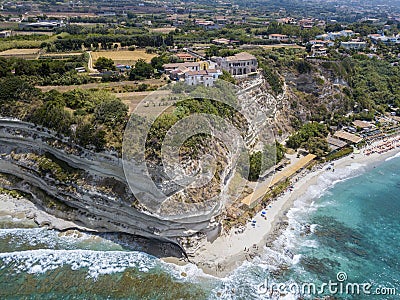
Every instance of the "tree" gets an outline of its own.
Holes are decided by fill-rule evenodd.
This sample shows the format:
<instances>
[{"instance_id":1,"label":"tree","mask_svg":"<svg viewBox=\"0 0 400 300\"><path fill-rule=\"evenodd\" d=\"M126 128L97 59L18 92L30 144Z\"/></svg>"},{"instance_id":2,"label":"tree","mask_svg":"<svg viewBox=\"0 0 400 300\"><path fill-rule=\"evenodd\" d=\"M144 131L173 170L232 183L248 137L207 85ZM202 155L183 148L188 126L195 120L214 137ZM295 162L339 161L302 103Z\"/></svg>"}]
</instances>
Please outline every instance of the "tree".
<instances>
[{"instance_id":1,"label":"tree","mask_svg":"<svg viewBox=\"0 0 400 300\"><path fill-rule=\"evenodd\" d=\"M226 70L222 70L223 74L219 77L219 79L229 82L233 84L237 83L236 82L232 75L227 71Z\"/></svg>"},{"instance_id":2,"label":"tree","mask_svg":"<svg viewBox=\"0 0 400 300\"><path fill-rule=\"evenodd\" d=\"M72 109L80 109L85 108L92 99L91 95L87 92L83 90L79 89L74 89L63 94L63 98L65 99L66 106Z\"/></svg>"},{"instance_id":3,"label":"tree","mask_svg":"<svg viewBox=\"0 0 400 300\"><path fill-rule=\"evenodd\" d=\"M299 149L297 148L302 147L315 154L320 156L324 152L328 150L327 141L326 143L326 138L328 131L325 125L318 123L315 122L311 123L307 123L294 134L290 136L286 143L287 146L294 149Z\"/></svg>"},{"instance_id":4,"label":"tree","mask_svg":"<svg viewBox=\"0 0 400 300\"><path fill-rule=\"evenodd\" d=\"M219 56L219 53L220 47L219 47L215 45L211 45L208 49L206 49L205 53L207 57L218 56Z\"/></svg>"},{"instance_id":5,"label":"tree","mask_svg":"<svg viewBox=\"0 0 400 300\"><path fill-rule=\"evenodd\" d=\"M296 62L296 67L299 73L301 74L310 73L312 69L310 63L303 59Z\"/></svg>"},{"instance_id":6,"label":"tree","mask_svg":"<svg viewBox=\"0 0 400 300\"><path fill-rule=\"evenodd\" d=\"M68 135L70 134L70 128L73 122L73 119L71 115L68 111L65 111L64 107L61 103L54 101L47 101L42 106L38 107L31 118L34 123L42 125L48 128L54 129L56 131L63 134Z\"/></svg>"},{"instance_id":7,"label":"tree","mask_svg":"<svg viewBox=\"0 0 400 300\"><path fill-rule=\"evenodd\" d=\"M259 152L252 153L250 156L250 164L249 175L248 179L251 181L257 181L261 172L262 160L262 152L259 151Z\"/></svg>"},{"instance_id":8,"label":"tree","mask_svg":"<svg viewBox=\"0 0 400 300\"><path fill-rule=\"evenodd\" d=\"M115 70L116 68L112 59L109 59L104 57L100 57L96 60L95 64L95 68L99 70L105 70L103 69L111 70Z\"/></svg>"},{"instance_id":9,"label":"tree","mask_svg":"<svg viewBox=\"0 0 400 300\"><path fill-rule=\"evenodd\" d=\"M35 98L39 95L39 90L27 82L18 77L7 77L1 80L0 81L0 104L11 103L15 101L32 102L30 101Z\"/></svg>"},{"instance_id":10,"label":"tree","mask_svg":"<svg viewBox=\"0 0 400 300\"><path fill-rule=\"evenodd\" d=\"M157 56L152 58L151 60L151 64L154 69L159 70L163 70L163 65L169 62L169 58L165 55L160 55L162 56Z\"/></svg>"},{"instance_id":11,"label":"tree","mask_svg":"<svg viewBox=\"0 0 400 300\"><path fill-rule=\"evenodd\" d=\"M128 107L118 99L113 99L111 100L105 101L99 104L95 111L95 117L96 121L109 126L114 126L123 123L127 115L128 111Z\"/></svg>"},{"instance_id":12,"label":"tree","mask_svg":"<svg viewBox=\"0 0 400 300\"><path fill-rule=\"evenodd\" d=\"M154 70L152 65L148 63L143 59L139 59L136 63L134 68L131 70L130 74L130 78L131 80L135 80L147 78L147 79L151 78L154 74Z\"/></svg>"},{"instance_id":13,"label":"tree","mask_svg":"<svg viewBox=\"0 0 400 300\"><path fill-rule=\"evenodd\" d=\"M11 67L8 60L2 57L0 59L0 77L4 77L10 75L11 75Z\"/></svg>"},{"instance_id":14,"label":"tree","mask_svg":"<svg viewBox=\"0 0 400 300\"><path fill-rule=\"evenodd\" d=\"M76 139L81 146L86 147L86 146L91 145L95 146L98 151L103 149L106 143L105 138L105 132L102 130L96 130L92 124L88 123L82 123L78 125L75 133Z\"/></svg>"},{"instance_id":15,"label":"tree","mask_svg":"<svg viewBox=\"0 0 400 300\"><path fill-rule=\"evenodd\" d=\"M318 156L318 157L322 157L324 154L324 153L329 151L329 146L327 141L325 138L317 137L311 137L304 146L309 152L314 154Z\"/></svg>"}]
</instances>

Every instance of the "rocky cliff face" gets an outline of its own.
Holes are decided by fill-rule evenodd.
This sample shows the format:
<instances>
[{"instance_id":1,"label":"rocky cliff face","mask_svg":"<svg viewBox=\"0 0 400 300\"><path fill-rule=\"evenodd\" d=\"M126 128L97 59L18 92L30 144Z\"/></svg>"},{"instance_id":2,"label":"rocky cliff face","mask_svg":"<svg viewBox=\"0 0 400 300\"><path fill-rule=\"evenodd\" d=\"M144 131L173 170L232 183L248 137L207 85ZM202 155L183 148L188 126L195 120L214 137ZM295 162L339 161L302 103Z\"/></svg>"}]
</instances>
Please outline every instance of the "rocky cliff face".
<instances>
[{"instance_id":1,"label":"rocky cliff face","mask_svg":"<svg viewBox=\"0 0 400 300\"><path fill-rule=\"evenodd\" d=\"M0 186L7 189L20 191L28 195L32 202L49 213L63 219L72 221L80 225L98 232L121 232L153 239L170 242L180 248L175 238L184 235L186 231L191 229L200 230L208 226L208 222L201 221L188 224L160 219L141 209L137 204L126 183L120 160L111 154L95 153L72 144L66 139L58 137L56 133L32 124L13 119L1 118L0 123L0 170L1 174Z\"/></svg>"},{"instance_id":2,"label":"rocky cliff face","mask_svg":"<svg viewBox=\"0 0 400 300\"><path fill-rule=\"evenodd\" d=\"M171 254L175 256L184 255L185 251L179 244L179 238L197 235L204 236L210 232L215 233L219 230L218 216L223 215L224 207L219 205L205 213L195 213L182 217L178 214L164 218L147 210L136 200L127 184L121 160L114 153L96 153L73 144L69 139L58 135L54 132L33 124L10 118L0 118L0 187L25 193L37 206L49 213L63 219L72 221L80 225L98 232L119 232L169 243L174 250L164 250L166 256ZM261 115L245 138L247 146L251 149L257 149L258 135L257 129L273 121L283 97L273 97L266 91L264 79L260 78L243 86L239 98L245 112L254 116ZM226 159L225 166L229 169L224 174L221 189L225 189L233 175L229 168L230 159ZM181 197L193 197L193 193L182 193Z\"/></svg>"},{"instance_id":3,"label":"rocky cliff face","mask_svg":"<svg viewBox=\"0 0 400 300\"><path fill-rule=\"evenodd\" d=\"M310 66L310 70L301 74L295 69L285 69L281 74L287 86L286 107L286 113L288 120L287 125L293 125L297 126L296 122L315 121L322 121L329 120L335 113L343 115L352 110L354 103L349 97L350 90L344 74L346 74L339 69L343 68L338 61L328 61L315 59L307 61Z\"/></svg>"}]
</instances>

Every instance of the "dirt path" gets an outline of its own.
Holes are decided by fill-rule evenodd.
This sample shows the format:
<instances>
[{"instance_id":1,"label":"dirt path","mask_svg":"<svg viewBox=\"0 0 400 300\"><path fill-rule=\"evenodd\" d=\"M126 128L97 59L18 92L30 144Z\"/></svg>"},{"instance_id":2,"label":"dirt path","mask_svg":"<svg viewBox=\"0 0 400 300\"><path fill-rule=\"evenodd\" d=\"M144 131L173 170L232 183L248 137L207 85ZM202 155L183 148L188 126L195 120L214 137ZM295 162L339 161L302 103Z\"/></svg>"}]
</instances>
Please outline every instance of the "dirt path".
<instances>
[{"instance_id":1,"label":"dirt path","mask_svg":"<svg viewBox=\"0 0 400 300\"><path fill-rule=\"evenodd\" d=\"M88 65L88 69L90 73L95 73L95 74L99 73L98 70L94 69L93 66L93 59L91 53L91 51L87 51L87 52L89 56Z\"/></svg>"}]
</instances>

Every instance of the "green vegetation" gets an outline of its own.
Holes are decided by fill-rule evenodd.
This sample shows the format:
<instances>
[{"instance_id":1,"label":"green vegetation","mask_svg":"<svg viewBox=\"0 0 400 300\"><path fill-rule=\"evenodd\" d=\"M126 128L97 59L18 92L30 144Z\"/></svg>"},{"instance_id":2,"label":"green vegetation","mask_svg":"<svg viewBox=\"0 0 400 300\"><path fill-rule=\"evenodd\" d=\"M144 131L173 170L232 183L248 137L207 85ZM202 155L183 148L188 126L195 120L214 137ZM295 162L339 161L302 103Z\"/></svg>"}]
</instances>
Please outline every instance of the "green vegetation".
<instances>
[{"instance_id":1,"label":"green vegetation","mask_svg":"<svg viewBox=\"0 0 400 300\"><path fill-rule=\"evenodd\" d=\"M223 74L218 78L220 79L228 82L234 84L236 84L236 81L230 73L225 70L222 71Z\"/></svg>"},{"instance_id":2,"label":"green vegetation","mask_svg":"<svg viewBox=\"0 0 400 300\"><path fill-rule=\"evenodd\" d=\"M359 104L359 109L367 109L372 110L385 111L389 104L400 107L400 67L391 66L389 62L372 59L374 60L368 59L353 59L349 61L350 67L350 84L352 88L354 100Z\"/></svg>"},{"instance_id":3,"label":"green vegetation","mask_svg":"<svg viewBox=\"0 0 400 300\"><path fill-rule=\"evenodd\" d=\"M0 188L0 194L6 194L10 196L15 198L19 198L23 197L23 194L20 192L16 190L12 190L1 187Z\"/></svg>"},{"instance_id":4,"label":"green vegetation","mask_svg":"<svg viewBox=\"0 0 400 300\"><path fill-rule=\"evenodd\" d=\"M16 58L11 58L7 59L0 57L0 78L8 77L13 78L17 76L36 85L73 85L84 84L92 81L90 77L82 74L78 74L75 68L84 67L86 63L86 59L84 55L73 58L70 58L66 60L53 60L49 59L39 60L28 60Z\"/></svg>"},{"instance_id":5,"label":"green vegetation","mask_svg":"<svg viewBox=\"0 0 400 300\"><path fill-rule=\"evenodd\" d=\"M266 145L261 153L261 151L255 152L250 155L250 164L249 175L248 179L251 181L257 181L260 175L278 163L283 159L285 151L284 147L279 143L275 141L275 145Z\"/></svg>"},{"instance_id":6,"label":"green vegetation","mask_svg":"<svg viewBox=\"0 0 400 300\"><path fill-rule=\"evenodd\" d=\"M150 79L153 75L154 77L154 69L152 65L153 64L146 63L146 61L142 59L139 59L136 63L133 69L131 70L129 78L132 80ZM158 63L159 62L155 63L157 65Z\"/></svg>"},{"instance_id":7,"label":"green vegetation","mask_svg":"<svg viewBox=\"0 0 400 300\"><path fill-rule=\"evenodd\" d=\"M107 58L103 57L99 57L96 61L95 64L95 68L100 71L103 70L110 70L112 71L116 69L116 68L112 59Z\"/></svg>"},{"instance_id":8,"label":"green vegetation","mask_svg":"<svg viewBox=\"0 0 400 300\"><path fill-rule=\"evenodd\" d=\"M94 112L95 120L103 124L107 125L111 127L124 123L126 117L128 112L128 109L126 105L122 103L119 99L115 98L111 98L106 100L99 103Z\"/></svg>"},{"instance_id":9,"label":"green vegetation","mask_svg":"<svg viewBox=\"0 0 400 300\"><path fill-rule=\"evenodd\" d=\"M274 198L278 196L287 189L290 185L291 184L289 180L285 180L285 181L278 184L268 193L264 196L263 201L263 202L267 201L272 198Z\"/></svg>"},{"instance_id":10,"label":"green vegetation","mask_svg":"<svg viewBox=\"0 0 400 300\"><path fill-rule=\"evenodd\" d=\"M178 121L192 114L199 113L203 113L213 115L232 120L234 125L239 127L244 126L243 122L244 118L230 106L221 102L202 98L202 94L209 96L212 94L213 89L207 89L203 86L197 86L193 92L193 94L198 93L200 99L191 99L177 102L175 109L171 112L164 113L154 121L150 129L146 142L146 156L151 159L160 160L161 158L161 146L165 136L169 129ZM184 153L193 156L197 154L197 148L200 148L209 142L209 136L205 134L197 134L186 140L182 146ZM188 86L176 84L177 87L187 88ZM225 97L229 98L230 92L226 92ZM214 89L215 93L220 93L220 89Z\"/></svg>"},{"instance_id":11,"label":"green vegetation","mask_svg":"<svg viewBox=\"0 0 400 300\"><path fill-rule=\"evenodd\" d=\"M7 77L0 80L0 92L1 114L16 117L20 119L30 121L54 130L61 134L72 137L75 142L85 147L93 147L98 150L104 149L105 147L120 150L122 146L122 136L128 116L128 108L120 100L110 93L103 91L80 90L78 89L63 93L53 90L46 93L42 93L27 82L18 77Z\"/></svg>"},{"instance_id":12,"label":"green vegetation","mask_svg":"<svg viewBox=\"0 0 400 300\"><path fill-rule=\"evenodd\" d=\"M316 155L320 157L324 155L329 149L326 139L327 134L328 136L328 131L325 125L323 124L312 122L314 123L308 123L302 126L297 132L290 136L286 143L287 146L294 149L303 148Z\"/></svg>"},{"instance_id":13,"label":"green vegetation","mask_svg":"<svg viewBox=\"0 0 400 300\"><path fill-rule=\"evenodd\" d=\"M39 157L37 163L38 163L39 171L45 174L49 173L50 174L56 179L61 182L65 182L70 179L70 174L69 174L62 169L57 163L46 157Z\"/></svg>"},{"instance_id":14,"label":"green vegetation","mask_svg":"<svg viewBox=\"0 0 400 300\"><path fill-rule=\"evenodd\" d=\"M325 161L330 161L335 160L348 155L352 153L353 153L353 148L349 147L345 147L347 148L340 149L340 150L330 154L327 157L326 155Z\"/></svg>"}]
</instances>

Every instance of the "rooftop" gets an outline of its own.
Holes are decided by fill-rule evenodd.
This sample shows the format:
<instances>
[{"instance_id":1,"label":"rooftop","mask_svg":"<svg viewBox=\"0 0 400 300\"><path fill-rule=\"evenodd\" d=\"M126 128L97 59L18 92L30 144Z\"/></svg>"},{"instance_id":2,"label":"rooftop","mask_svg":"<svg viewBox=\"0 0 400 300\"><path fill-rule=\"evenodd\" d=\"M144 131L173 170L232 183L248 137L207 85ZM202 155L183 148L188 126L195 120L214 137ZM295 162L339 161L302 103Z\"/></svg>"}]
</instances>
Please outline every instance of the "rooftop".
<instances>
[{"instance_id":1,"label":"rooftop","mask_svg":"<svg viewBox=\"0 0 400 300\"><path fill-rule=\"evenodd\" d=\"M166 69L176 68L183 67L193 67L200 66L200 63L202 62L185 62L183 63L171 63L165 64L162 66Z\"/></svg>"},{"instance_id":2,"label":"rooftop","mask_svg":"<svg viewBox=\"0 0 400 300\"><path fill-rule=\"evenodd\" d=\"M241 52L241 53L236 54L233 56L226 57L226 61L244 61L256 59L257 58L253 55L249 53L245 52Z\"/></svg>"},{"instance_id":3,"label":"rooftop","mask_svg":"<svg viewBox=\"0 0 400 300\"><path fill-rule=\"evenodd\" d=\"M356 135L343 131L337 131L336 133L335 131L334 137L337 138L353 143L358 143L362 141L362 138Z\"/></svg>"},{"instance_id":4,"label":"rooftop","mask_svg":"<svg viewBox=\"0 0 400 300\"><path fill-rule=\"evenodd\" d=\"M365 121L357 120L353 121L352 123L354 126L359 127L363 129L372 127L373 126L369 123Z\"/></svg>"},{"instance_id":5,"label":"rooftop","mask_svg":"<svg viewBox=\"0 0 400 300\"><path fill-rule=\"evenodd\" d=\"M327 141L329 145L334 146L333 148L341 148L346 146L347 144L347 143L341 140L330 136L330 137L327 138Z\"/></svg>"},{"instance_id":6,"label":"rooftop","mask_svg":"<svg viewBox=\"0 0 400 300\"><path fill-rule=\"evenodd\" d=\"M194 56L190 54L186 53L180 53L176 54L177 57L182 58L194 58Z\"/></svg>"}]
</instances>

